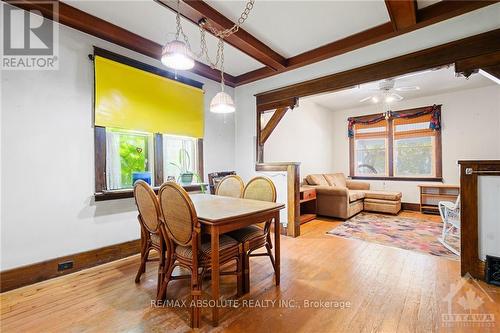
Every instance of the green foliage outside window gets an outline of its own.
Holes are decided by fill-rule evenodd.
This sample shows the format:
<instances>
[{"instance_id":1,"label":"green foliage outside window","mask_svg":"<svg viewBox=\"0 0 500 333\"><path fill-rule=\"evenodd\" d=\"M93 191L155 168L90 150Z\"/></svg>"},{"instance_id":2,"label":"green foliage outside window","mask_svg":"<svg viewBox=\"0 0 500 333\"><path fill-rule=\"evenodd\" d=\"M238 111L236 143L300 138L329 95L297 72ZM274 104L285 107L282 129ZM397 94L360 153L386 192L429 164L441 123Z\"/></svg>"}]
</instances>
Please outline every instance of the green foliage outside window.
<instances>
[{"instance_id":1,"label":"green foliage outside window","mask_svg":"<svg viewBox=\"0 0 500 333\"><path fill-rule=\"evenodd\" d=\"M412 138L395 140L395 174L401 176L428 176L432 175L433 146L432 141L432 137L421 137L417 138Z\"/></svg>"},{"instance_id":2,"label":"green foliage outside window","mask_svg":"<svg viewBox=\"0 0 500 333\"><path fill-rule=\"evenodd\" d=\"M119 147L121 170L121 181L122 187L132 187L132 172L143 172L148 170L147 156L148 154L148 137L143 135L120 133Z\"/></svg>"}]
</instances>

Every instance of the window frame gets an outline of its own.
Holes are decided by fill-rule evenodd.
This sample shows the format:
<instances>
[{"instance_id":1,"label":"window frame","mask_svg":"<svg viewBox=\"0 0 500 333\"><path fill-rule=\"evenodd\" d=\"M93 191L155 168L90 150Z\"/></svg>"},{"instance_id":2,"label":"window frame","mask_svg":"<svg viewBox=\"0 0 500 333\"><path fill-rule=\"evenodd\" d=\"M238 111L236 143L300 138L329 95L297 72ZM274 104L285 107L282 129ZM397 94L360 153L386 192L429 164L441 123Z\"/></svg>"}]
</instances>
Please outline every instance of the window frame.
<instances>
[{"instance_id":1,"label":"window frame","mask_svg":"<svg viewBox=\"0 0 500 333\"><path fill-rule=\"evenodd\" d=\"M94 149L95 179L95 193L94 197L96 201L111 200L116 199L129 198L133 197L133 189L128 188L122 189L108 190L107 187L106 162L107 158L106 143L106 127L94 126ZM164 181L163 140L163 133L153 133L153 172L152 179L154 182L154 188L156 191ZM203 183L205 181L203 163L203 138L196 139L197 146L196 153L197 153L196 160L197 171ZM192 184L183 186L188 191L196 191L200 190L199 184Z\"/></svg>"},{"instance_id":2,"label":"window frame","mask_svg":"<svg viewBox=\"0 0 500 333\"><path fill-rule=\"evenodd\" d=\"M349 171L351 179L368 180L382 180L405 181L417 181L442 182L442 149L441 130L435 131L434 139L435 168L434 172L435 176L431 177L394 176L394 129L393 124L394 120L399 118L390 117L387 121L387 134L386 138L387 142L387 147L388 165L387 163L388 172L388 176L356 176L355 171L355 162L356 158L355 153L355 136L349 137ZM417 108L397 111L393 111L394 114L416 114L428 108L429 106ZM376 114L373 114L356 117L351 118L358 121L366 121L382 115L380 112Z\"/></svg>"}]
</instances>

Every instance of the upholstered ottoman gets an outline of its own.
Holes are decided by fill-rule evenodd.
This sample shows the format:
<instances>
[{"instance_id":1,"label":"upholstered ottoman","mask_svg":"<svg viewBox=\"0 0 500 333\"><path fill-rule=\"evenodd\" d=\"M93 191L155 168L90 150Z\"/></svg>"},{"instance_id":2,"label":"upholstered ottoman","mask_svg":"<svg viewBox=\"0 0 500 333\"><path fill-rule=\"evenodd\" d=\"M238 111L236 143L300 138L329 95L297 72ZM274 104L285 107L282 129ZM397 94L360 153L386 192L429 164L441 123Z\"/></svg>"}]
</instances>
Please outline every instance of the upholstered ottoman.
<instances>
[{"instance_id":1,"label":"upholstered ottoman","mask_svg":"<svg viewBox=\"0 0 500 333\"><path fill-rule=\"evenodd\" d=\"M364 206L364 210L369 211L385 213L396 214L401 210L401 199L402 195L401 192L374 191L373 191L369 190L365 191Z\"/></svg>"}]
</instances>

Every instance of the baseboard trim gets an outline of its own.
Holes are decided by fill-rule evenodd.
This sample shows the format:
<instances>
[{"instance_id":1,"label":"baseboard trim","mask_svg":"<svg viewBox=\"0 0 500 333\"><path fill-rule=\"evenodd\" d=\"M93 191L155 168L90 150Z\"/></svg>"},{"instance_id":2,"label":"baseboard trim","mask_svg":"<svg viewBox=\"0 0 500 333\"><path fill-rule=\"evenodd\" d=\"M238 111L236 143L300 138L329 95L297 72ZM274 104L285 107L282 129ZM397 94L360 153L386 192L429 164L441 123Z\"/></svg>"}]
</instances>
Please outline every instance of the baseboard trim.
<instances>
[{"instance_id":1,"label":"baseboard trim","mask_svg":"<svg viewBox=\"0 0 500 333\"><path fill-rule=\"evenodd\" d=\"M140 253L140 239L130 241L70 255L61 257L0 272L0 292L4 292L53 278L76 272L85 269L127 257L135 254ZM61 271L58 271L58 263L73 261L73 268Z\"/></svg>"},{"instance_id":2,"label":"baseboard trim","mask_svg":"<svg viewBox=\"0 0 500 333\"><path fill-rule=\"evenodd\" d=\"M416 203L411 203L403 202L401 203L402 207L402 211L403 210L415 211L420 212L420 204Z\"/></svg>"}]
</instances>

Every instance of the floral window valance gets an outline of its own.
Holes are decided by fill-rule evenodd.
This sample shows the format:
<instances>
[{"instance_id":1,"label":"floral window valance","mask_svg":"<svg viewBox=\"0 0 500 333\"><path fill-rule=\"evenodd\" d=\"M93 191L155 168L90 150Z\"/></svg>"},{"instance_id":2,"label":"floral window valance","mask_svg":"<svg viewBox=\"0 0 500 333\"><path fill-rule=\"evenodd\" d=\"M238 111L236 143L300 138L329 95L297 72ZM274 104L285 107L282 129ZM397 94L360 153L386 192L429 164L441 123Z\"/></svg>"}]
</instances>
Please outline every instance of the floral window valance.
<instances>
[{"instance_id":1,"label":"floral window valance","mask_svg":"<svg viewBox=\"0 0 500 333\"><path fill-rule=\"evenodd\" d=\"M407 119L415 118L430 114L431 118L429 124L429 129L437 131L441 131L441 105L434 105L430 106L417 109L398 111L390 111L387 113L374 115L374 116L369 118L363 117L348 117L348 137L354 137L354 127L356 124L369 125L377 123L385 119L398 118L409 118Z\"/></svg>"}]
</instances>

